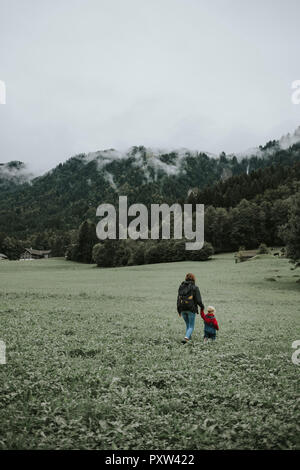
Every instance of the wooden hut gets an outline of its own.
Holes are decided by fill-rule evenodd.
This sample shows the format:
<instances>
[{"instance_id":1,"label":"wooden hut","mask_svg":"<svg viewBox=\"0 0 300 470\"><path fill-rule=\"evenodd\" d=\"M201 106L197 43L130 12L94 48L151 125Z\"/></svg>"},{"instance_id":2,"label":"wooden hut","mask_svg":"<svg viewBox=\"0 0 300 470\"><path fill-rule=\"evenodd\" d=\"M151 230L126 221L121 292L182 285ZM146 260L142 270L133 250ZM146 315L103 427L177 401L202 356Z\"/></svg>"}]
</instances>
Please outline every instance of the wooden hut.
<instances>
[{"instance_id":1,"label":"wooden hut","mask_svg":"<svg viewBox=\"0 0 300 470\"><path fill-rule=\"evenodd\" d=\"M241 262L246 261L252 258L258 254L258 250L242 250L244 251L239 251L239 252L235 254L235 262Z\"/></svg>"},{"instance_id":2,"label":"wooden hut","mask_svg":"<svg viewBox=\"0 0 300 470\"><path fill-rule=\"evenodd\" d=\"M51 250L37 250L30 248L26 248L24 253L22 254L21 259L38 259L49 258L51 253Z\"/></svg>"}]
</instances>

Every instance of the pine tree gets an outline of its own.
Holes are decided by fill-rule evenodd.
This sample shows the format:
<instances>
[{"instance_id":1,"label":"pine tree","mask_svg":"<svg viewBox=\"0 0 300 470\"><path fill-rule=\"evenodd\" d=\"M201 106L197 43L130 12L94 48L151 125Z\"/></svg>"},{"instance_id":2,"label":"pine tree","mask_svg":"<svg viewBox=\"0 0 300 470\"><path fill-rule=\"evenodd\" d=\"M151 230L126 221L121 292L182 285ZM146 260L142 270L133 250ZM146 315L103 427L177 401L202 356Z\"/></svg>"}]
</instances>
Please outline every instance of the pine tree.
<instances>
[{"instance_id":1,"label":"pine tree","mask_svg":"<svg viewBox=\"0 0 300 470\"><path fill-rule=\"evenodd\" d=\"M287 256L296 266L300 266L300 192L295 196L291 205L288 222L286 226L282 231L282 235L286 243L286 252Z\"/></svg>"},{"instance_id":2,"label":"pine tree","mask_svg":"<svg viewBox=\"0 0 300 470\"><path fill-rule=\"evenodd\" d=\"M94 246L98 240L96 236L96 228L95 224L88 220L85 220L81 225L79 229L78 240L78 261L86 263L92 263L92 251Z\"/></svg>"}]
</instances>

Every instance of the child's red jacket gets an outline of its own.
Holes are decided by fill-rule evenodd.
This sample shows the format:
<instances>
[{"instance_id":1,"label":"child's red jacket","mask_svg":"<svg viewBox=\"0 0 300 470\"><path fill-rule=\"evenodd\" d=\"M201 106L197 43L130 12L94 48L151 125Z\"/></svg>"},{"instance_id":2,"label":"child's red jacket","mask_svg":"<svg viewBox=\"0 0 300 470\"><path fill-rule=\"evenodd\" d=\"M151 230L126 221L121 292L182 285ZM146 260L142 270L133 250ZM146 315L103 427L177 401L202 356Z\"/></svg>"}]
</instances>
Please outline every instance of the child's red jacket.
<instances>
[{"instance_id":1,"label":"child's red jacket","mask_svg":"<svg viewBox=\"0 0 300 470\"><path fill-rule=\"evenodd\" d=\"M212 326L217 330L219 330L218 322L217 321L214 315L214 314L209 313L205 314L203 310L201 310L201 316L204 321L207 325Z\"/></svg>"}]
</instances>

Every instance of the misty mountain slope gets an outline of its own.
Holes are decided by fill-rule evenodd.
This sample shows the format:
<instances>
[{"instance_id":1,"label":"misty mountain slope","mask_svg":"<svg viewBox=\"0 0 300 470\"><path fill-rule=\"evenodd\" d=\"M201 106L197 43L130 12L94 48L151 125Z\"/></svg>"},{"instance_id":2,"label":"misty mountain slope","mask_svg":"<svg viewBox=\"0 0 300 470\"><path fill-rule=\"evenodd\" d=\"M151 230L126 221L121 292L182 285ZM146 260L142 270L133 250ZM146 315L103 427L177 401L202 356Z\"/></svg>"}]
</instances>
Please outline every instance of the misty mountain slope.
<instances>
[{"instance_id":1,"label":"misty mountain slope","mask_svg":"<svg viewBox=\"0 0 300 470\"><path fill-rule=\"evenodd\" d=\"M228 157L223 153L218 157L209 156L204 153L193 152L183 149L167 153L159 150L147 149L143 146L133 147L126 152L122 153L112 149L74 156L45 174L36 178L30 179L21 162L13 162L10 174L2 165L2 177L0 187L0 231L23 237L29 234L45 230L67 230L76 228L86 217L95 220L96 207L103 202L116 204L120 195L127 195L129 204L138 202L148 205L152 203L172 203L185 201L191 189L196 188L201 190L212 187L215 183L226 180L232 176L239 175L272 165L281 165L290 166L300 160L299 144L295 144L285 150L281 148L279 141L273 141L260 148L260 154L238 159L235 155Z\"/></svg>"},{"instance_id":2,"label":"misty mountain slope","mask_svg":"<svg viewBox=\"0 0 300 470\"><path fill-rule=\"evenodd\" d=\"M103 202L116 203L119 194L128 196L129 203L138 202L146 204L165 202L171 203L178 199L184 199L190 186L203 186L211 184L220 179L224 168L231 168L232 162L222 162L217 159L210 158L204 154L193 154L186 152L183 156L174 153L158 155L149 155L143 147L134 147L122 157L116 155L116 151L97 152L93 154L84 154L73 157L44 175L33 179L29 182L15 186L13 191L9 188L0 188L1 193L0 210L0 222L10 232L20 232L26 233L44 228L68 229L76 227L85 216L95 217L96 207Z\"/></svg>"},{"instance_id":3,"label":"misty mountain slope","mask_svg":"<svg viewBox=\"0 0 300 470\"><path fill-rule=\"evenodd\" d=\"M244 157L248 157L255 156L264 159L272 156L278 153L282 150L287 150L296 144L300 143L300 126L298 126L295 131L291 135L291 133L284 135L278 140L274 140L268 141L265 145L261 145L258 147L251 148L244 151L236 154L238 159L243 159Z\"/></svg>"},{"instance_id":4,"label":"misty mountain slope","mask_svg":"<svg viewBox=\"0 0 300 470\"><path fill-rule=\"evenodd\" d=\"M205 154L195 155L188 154L180 160L180 164L175 166L176 155L170 154L164 154L155 162L147 160L147 156L140 152L136 154L134 150L123 158L103 160L101 153L95 157L80 155L69 159L66 163L58 165L54 170L41 177L34 179L30 185L26 184L19 187L15 193L7 196L13 210L14 204L23 201L24 205L20 212L28 212L29 207L36 207L35 212L47 212L51 219L53 215L61 213L65 214L65 221L87 210L91 206L95 207L102 202L114 202L119 194L127 194L130 202L139 202L147 204L154 202L172 202L176 199L184 199L190 187L204 187L218 181L226 171L230 173L238 174L250 167L248 162L246 166L244 161L239 164L233 160L228 161L224 156L218 160L208 158ZM257 166L257 162L252 158L252 166ZM36 221L32 221L35 226Z\"/></svg>"},{"instance_id":5,"label":"misty mountain slope","mask_svg":"<svg viewBox=\"0 0 300 470\"><path fill-rule=\"evenodd\" d=\"M191 191L187 201L192 204L201 203L206 206L210 206L226 208L235 207L244 199L258 203L265 201L272 203L277 199L285 199L299 191L300 191L300 159L292 165L281 164L268 166L251 172L233 176L224 181L221 181L212 186L196 190Z\"/></svg>"},{"instance_id":6,"label":"misty mountain slope","mask_svg":"<svg viewBox=\"0 0 300 470\"><path fill-rule=\"evenodd\" d=\"M26 166L23 162L19 161L11 161L7 163L0 163L0 195L2 191L11 190L15 189L16 186L25 183L34 177L28 170Z\"/></svg>"}]
</instances>

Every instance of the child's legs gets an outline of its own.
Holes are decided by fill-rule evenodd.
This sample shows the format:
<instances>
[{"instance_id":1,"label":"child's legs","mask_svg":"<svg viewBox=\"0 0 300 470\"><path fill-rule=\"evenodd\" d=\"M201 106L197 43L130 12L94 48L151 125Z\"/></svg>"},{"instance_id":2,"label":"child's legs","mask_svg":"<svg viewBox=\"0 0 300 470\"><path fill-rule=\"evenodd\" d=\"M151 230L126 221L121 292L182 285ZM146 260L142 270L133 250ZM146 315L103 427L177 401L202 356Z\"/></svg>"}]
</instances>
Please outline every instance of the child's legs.
<instances>
[{"instance_id":1,"label":"child's legs","mask_svg":"<svg viewBox=\"0 0 300 470\"><path fill-rule=\"evenodd\" d=\"M208 340L210 340L214 341L216 338L216 334L212 334L212 333L205 332L204 337L204 343L208 342Z\"/></svg>"}]
</instances>

